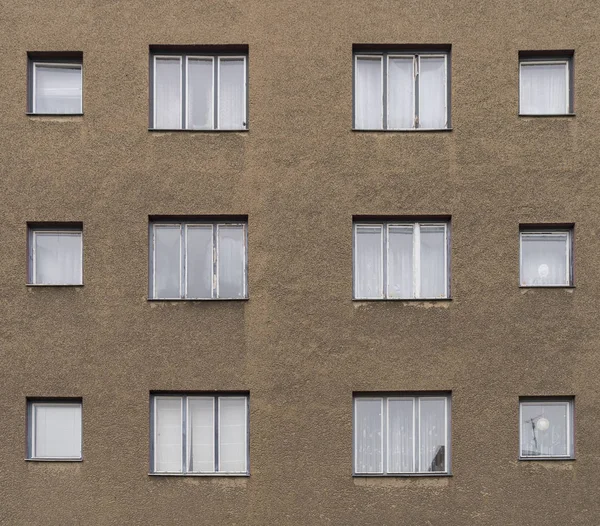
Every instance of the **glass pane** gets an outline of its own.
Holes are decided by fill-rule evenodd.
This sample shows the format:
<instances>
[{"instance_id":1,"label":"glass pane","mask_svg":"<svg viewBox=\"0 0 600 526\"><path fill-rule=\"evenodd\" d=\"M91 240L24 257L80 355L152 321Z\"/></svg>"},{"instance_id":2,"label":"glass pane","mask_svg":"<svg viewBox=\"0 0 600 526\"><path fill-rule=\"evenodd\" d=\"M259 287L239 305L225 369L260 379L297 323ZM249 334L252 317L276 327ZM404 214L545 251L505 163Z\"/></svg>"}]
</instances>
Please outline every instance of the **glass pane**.
<instances>
[{"instance_id":1,"label":"glass pane","mask_svg":"<svg viewBox=\"0 0 600 526\"><path fill-rule=\"evenodd\" d=\"M181 116L181 60L178 56L173 58L155 58L155 91L154 95L155 101L155 128L164 129L179 129L182 127Z\"/></svg>"},{"instance_id":2,"label":"glass pane","mask_svg":"<svg viewBox=\"0 0 600 526\"><path fill-rule=\"evenodd\" d=\"M355 298L383 298L383 225L356 225L355 249Z\"/></svg>"},{"instance_id":3,"label":"glass pane","mask_svg":"<svg viewBox=\"0 0 600 526\"><path fill-rule=\"evenodd\" d=\"M33 404L33 414L35 430L33 458L81 458L81 405L77 404Z\"/></svg>"},{"instance_id":4,"label":"glass pane","mask_svg":"<svg viewBox=\"0 0 600 526\"><path fill-rule=\"evenodd\" d=\"M219 472L246 472L246 450L247 446L246 417L246 408L247 402L246 398L229 398L221 397L219 401Z\"/></svg>"},{"instance_id":5,"label":"glass pane","mask_svg":"<svg viewBox=\"0 0 600 526\"><path fill-rule=\"evenodd\" d=\"M446 72L445 57L430 57L420 56L420 63L419 86L419 127L424 128L446 128L447 124L446 105Z\"/></svg>"},{"instance_id":6,"label":"glass pane","mask_svg":"<svg viewBox=\"0 0 600 526\"><path fill-rule=\"evenodd\" d=\"M382 399L355 399L355 473L381 473L383 469L382 456L383 445L382 444Z\"/></svg>"},{"instance_id":7,"label":"glass pane","mask_svg":"<svg viewBox=\"0 0 600 526\"><path fill-rule=\"evenodd\" d=\"M164 226L154 226L154 298L180 298L181 264L181 229L180 225Z\"/></svg>"},{"instance_id":8,"label":"glass pane","mask_svg":"<svg viewBox=\"0 0 600 526\"><path fill-rule=\"evenodd\" d=\"M246 129L245 120L245 74L244 59L219 59L219 129Z\"/></svg>"},{"instance_id":9,"label":"glass pane","mask_svg":"<svg viewBox=\"0 0 600 526\"><path fill-rule=\"evenodd\" d=\"M213 60L209 58L190 58L188 60L187 78L188 94L188 120L187 127L190 129L213 129L214 125L213 118Z\"/></svg>"},{"instance_id":10,"label":"glass pane","mask_svg":"<svg viewBox=\"0 0 600 526\"><path fill-rule=\"evenodd\" d=\"M566 63L560 64L533 64L521 63L520 72L520 114L563 114L568 113L568 88L567 73L568 67Z\"/></svg>"},{"instance_id":11,"label":"glass pane","mask_svg":"<svg viewBox=\"0 0 600 526\"><path fill-rule=\"evenodd\" d=\"M415 115L414 106L414 59L411 55L410 57L397 57L389 58L388 67L388 129L405 129L414 127L414 119Z\"/></svg>"},{"instance_id":12,"label":"glass pane","mask_svg":"<svg viewBox=\"0 0 600 526\"><path fill-rule=\"evenodd\" d=\"M156 441L155 444L155 464L154 468L156 472L182 472L182 398L155 398L156 411L155 432Z\"/></svg>"},{"instance_id":13,"label":"glass pane","mask_svg":"<svg viewBox=\"0 0 600 526\"><path fill-rule=\"evenodd\" d=\"M389 298L413 298L413 225L390 225L388 229L388 289L387 294Z\"/></svg>"},{"instance_id":14,"label":"glass pane","mask_svg":"<svg viewBox=\"0 0 600 526\"><path fill-rule=\"evenodd\" d=\"M218 298L243 298L245 295L244 289L245 281L245 230L243 225L217 225L218 249L217 259L218 289Z\"/></svg>"},{"instance_id":15,"label":"glass pane","mask_svg":"<svg viewBox=\"0 0 600 526\"><path fill-rule=\"evenodd\" d=\"M446 471L446 433L445 399L420 399L419 423L420 451L420 472L435 472Z\"/></svg>"},{"instance_id":16,"label":"glass pane","mask_svg":"<svg viewBox=\"0 0 600 526\"><path fill-rule=\"evenodd\" d=\"M521 233L521 285L526 286L532 286L569 285L567 258L569 251L569 234L565 233Z\"/></svg>"},{"instance_id":17,"label":"glass pane","mask_svg":"<svg viewBox=\"0 0 600 526\"><path fill-rule=\"evenodd\" d=\"M187 266L187 298L212 298L213 266L213 225L188 225L186 233L187 235L186 247L187 253L187 258L186 262Z\"/></svg>"},{"instance_id":18,"label":"glass pane","mask_svg":"<svg viewBox=\"0 0 600 526\"><path fill-rule=\"evenodd\" d=\"M37 64L35 68L34 112L39 113L64 113L68 114L73 113L81 113L82 109L82 68L79 66L59 66L41 65Z\"/></svg>"},{"instance_id":19,"label":"glass pane","mask_svg":"<svg viewBox=\"0 0 600 526\"><path fill-rule=\"evenodd\" d=\"M388 472L392 473L415 472L414 461L414 404L413 400L397 400L389 399L388 404Z\"/></svg>"},{"instance_id":20,"label":"glass pane","mask_svg":"<svg viewBox=\"0 0 600 526\"><path fill-rule=\"evenodd\" d=\"M521 403L521 456L570 456L569 438L570 432L569 427L569 402L541 402L537 403Z\"/></svg>"},{"instance_id":21,"label":"glass pane","mask_svg":"<svg viewBox=\"0 0 600 526\"><path fill-rule=\"evenodd\" d=\"M420 275L421 297L426 298L437 298L446 297L446 264L445 255L446 251L445 232L445 225L420 225Z\"/></svg>"},{"instance_id":22,"label":"glass pane","mask_svg":"<svg viewBox=\"0 0 600 526\"><path fill-rule=\"evenodd\" d=\"M82 284L82 232L51 232L35 231L34 236L34 284L66 285Z\"/></svg>"},{"instance_id":23,"label":"glass pane","mask_svg":"<svg viewBox=\"0 0 600 526\"><path fill-rule=\"evenodd\" d=\"M355 127L358 129L382 129L383 98L382 89L382 57L357 57L356 61L355 98Z\"/></svg>"},{"instance_id":24,"label":"glass pane","mask_svg":"<svg viewBox=\"0 0 600 526\"><path fill-rule=\"evenodd\" d=\"M189 470L193 472L215 472L214 459L214 398L190 398L188 400L188 414Z\"/></svg>"}]
</instances>

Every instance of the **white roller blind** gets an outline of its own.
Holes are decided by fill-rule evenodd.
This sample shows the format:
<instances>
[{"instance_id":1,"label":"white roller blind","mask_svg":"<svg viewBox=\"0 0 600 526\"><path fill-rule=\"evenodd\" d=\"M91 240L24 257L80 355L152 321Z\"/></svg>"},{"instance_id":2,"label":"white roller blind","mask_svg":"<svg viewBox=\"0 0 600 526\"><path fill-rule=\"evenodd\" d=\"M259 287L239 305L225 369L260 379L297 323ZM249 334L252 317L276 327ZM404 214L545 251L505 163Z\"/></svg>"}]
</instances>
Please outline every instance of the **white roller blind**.
<instances>
[{"instance_id":1,"label":"white roller blind","mask_svg":"<svg viewBox=\"0 0 600 526\"><path fill-rule=\"evenodd\" d=\"M393 298L413 298L414 294L413 287L413 266L414 262L413 253L413 246L414 238L412 225L389 225L388 230L388 297Z\"/></svg>"},{"instance_id":2,"label":"white roller blind","mask_svg":"<svg viewBox=\"0 0 600 526\"><path fill-rule=\"evenodd\" d=\"M155 66L154 73L155 77L154 90L154 97L155 101L154 114L155 128L162 129L180 129L182 126L181 74L181 57L155 57Z\"/></svg>"},{"instance_id":3,"label":"white roller blind","mask_svg":"<svg viewBox=\"0 0 600 526\"><path fill-rule=\"evenodd\" d=\"M414 127L414 119L415 115L414 102L414 56L404 56L402 57L390 57L388 63L388 121L387 125L388 129L406 129Z\"/></svg>"},{"instance_id":4,"label":"white roller blind","mask_svg":"<svg viewBox=\"0 0 600 526\"><path fill-rule=\"evenodd\" d=\"M378 56L360 56L356 57L355 70L355 127L358 129L381 129L383 126L382 122L383 108L383 91L382 78L383 64L382 57Z\"/></svg>"},{"instance_id":5,"label":"white roller blind","mask_svg":"<svg viewBox=\"0 0 600 526\"><path fill-rule=\"evenodd\" d=\"M180 298L181 272L181 225L154 225L154 298Z\"/></svg>"},{"instance_id":6,"label":"white roller blind","mask_svg":"<svg viewBox=\"0 0 600 526\"><path fill-rule=\"evenodd\" d=\"M34 75L33 112L38 113L50 113L54 114L61 113L82 113L82 69L80 65L54 65L34 64Z\"/></svg>"},{"instance_id":7,"label":"white roller blind","mask_svg":"<svg viewBox=\"0 0 600 526\"><path fill-rule=\"evenodd\" d=\"M568 95L568 63L532 63L522 62L520 66L520 114L564 114L569 112Z\"/></svg>"},{"instance_id":8,"label":"white roller blind","mask_svg":"<svg viewBox=\"0 0 600 526\"><path fill-rule=\"evenodd\" d=\"M383 225L356 225L355 230L355 297L360 298L379 298L383 296Z\"/></svg>"},{"instance_id":9,"label":"white roller blind","mask_svg":"<svg viewBox=\"0 0 600 526\"><path fill-rule=\"evenodd\" d=\"M227 225L219 224L217 228L217 264L218 298L243 298L244 294L245 274L244 270L245 266L245 230L243 225Z\"/></svg>"},{"instance_id":10,"label":"white roller blind","mask_svg":"<svg viewBox=\"0 0 600 526\"><path fill-rule=\"evenodd\" d=\"M381 473L383 470L382 453L383 449L383 437L382 428L383 424L382 403L382 399L355 399L355 473Z\"/></svg>"},{"instance_id":11,"label":"white roller blind","mask_svg":"<svg viewBox=\"0 0 600 526\"><path fill-rule=\"evenodd\" d=\"M212 298L213 266L213 225L186 225L186 252L187 291L186 298Z\"/></svg>"},{"instance_id":12,"label":"white roller blind","mask_svg":"<svg viewBox=\"0 0 600 526\"><path fill-rule=\"evenodd\" d=\"M155 397L155 463L154 470L157 472L182 472L182 399L173 397Z\"/></svg>"},{"instance_id":13,"label":"white roller blind","mask_svg":"<svg viewBox=\"0 0 600 526\"><path fill-rule=\"evenodd\" d=\"M212 58L204 58L188 57L187 68L187 92L188 90L187 127L190 129L214 129L214 120L213 115L214 111L213 90L214 86L213 77L213 73L214 67Z\"/></svg>"},{"instance_id":14,"label":"white roller blind","mask_svg":"<svg viewBox=\"0 0 600 526\"><path fill-rule=\"evenodd\" d=\"M447 126L446 103L446 60L444 56L419 56L419 127L433 129L445 128Z\"/></svg>"},{"instance_id":15,"label":"white roller blind","mask_svg":"<svg viewBox=\"0 0 600 526\"><path fill-rule=\"evenodd\" d=\"M247 435L246 424L247 420L246 413L246 408L247 402L246 398L220 397L219 400L219 472L246 472L246 445Z\"/></svg>"},{"instance_id":16,"label":"white roller blind","mask_svg":"<svg viewBox=\"0 0 600 526\"><path fill-rule=\"evenodd\" d=\"M446 258L445 226L441 225L426 225L420 224L420 285L421 291L420 296L424 298L441 298L446 296Z\"/></svg>"},{"instance_id":17,"label":"white roller blind","mask_svg":"<svg viewBox=\"0 0 600 526\"><path fill-rule=\"evenodd\" d=\"M214 439L215 435L214 422L214 398L202 398L188 397L188 440L189 446L188 470L192 472L215 472L214 457Z\"/></svg>"},{"instance_id":18,"label":"white roller blind","mask_svg":"<svg viewBox=\"0 0 600 526\"><path fill-rule=\"evenodd\" d=\"M34 251L33 258L34 262L33 283L37 284L60 285L74 285L82 283L82 232L54 232L34 231L33 235Z\"/></svg>"},{"instance_id":19,"label":"white roller blind","mask_svg":"<svg viewBox=\"0 0 600 526\"><path fill-rule=\"evenodd\" d=\"M245 84L246 80L245 75L245 59L241 58L219 58L219 98L218 102L219 112L219 120L218 125L219 129L245 129Z\"/></svg>"},{"instance_id":20,"label":"white roller blind","mask_svg":"<svg viewBox=\"0 0 600 526\"><path fill-rule=\"evenodd\" d=\"M76 459L81 458L82 453L81 442L82 427L81 404L61 403L34 403L32 409L32 413L34 434L32 442L33 449L32 458L71 458Z\"/></svg>"}]
</instances>

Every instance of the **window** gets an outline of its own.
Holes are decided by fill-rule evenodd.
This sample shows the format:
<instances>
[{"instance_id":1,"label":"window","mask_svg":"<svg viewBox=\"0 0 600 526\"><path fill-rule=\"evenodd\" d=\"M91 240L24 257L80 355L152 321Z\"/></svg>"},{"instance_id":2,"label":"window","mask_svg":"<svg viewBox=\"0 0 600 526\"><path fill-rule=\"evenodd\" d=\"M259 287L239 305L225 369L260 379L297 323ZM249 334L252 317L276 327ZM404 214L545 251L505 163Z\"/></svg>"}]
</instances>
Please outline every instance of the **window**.
<instances>
[{"instance_id":1,"label":"window","mask_svg":"<svg viewBox=\"0 0 600 526\"><path fill-rule=\"evenodd\" d=\"M573 458L574 454L573 425L573 399L544 397L537 399L521 399L520 404L520 458Z\"/></svg>"},{"instance_id":2,"label":"window","mask_svg":"<svg viewBox=\"0 0 600 526\"><path fill-rule=\"evenodd\" d=\"M37 401L28 401L28 459L56 460L82 460L82 405L81 400L62 401L41 400Z\"/></svg>"},{"instance_id":3,"label":"window","mask_svg":"<svg viewBox=\"0 0 600 526\"><path fill-rule=\"evenodd\" d=\"M153 421L152 427L153 473L214 474L248 474L248 395L189 395L155 395L151 398Z\"/></svg>"},{"instance_id":4,"label":"window","mask_svg":"<svg viewBox=\"0 0 600 526\"><path fill-rule=\"evenodd\" d=\"M523 115L562 115L572 113L572 60L573 52L539 53L521 52L519 61L520 77L520 94L519 113Z\"/></svg>"},{"instance_id":5,"label":"window","mask_svg":"<svg viewBox=\"0 0 600 526\"><path fill-rule=\"evenodd\" d=\"M358 475L376 474L380 475L442 473L449 473L449 412L450 397L446 395L409 395L397 394L386 396L359 395L354 397L354 473Z\"/></svg>"},{"instance_id":6,"label":"window","mask_svg":"<svg viewBox=\"0 0 600 526\"><path fill-rule=\"evenodd\" d=\"M408 222L385 221L381 222L354 222L354 299L435 299L448 297L448 222Z\"/></svg>"},{"instance_id":7,"label":"window","mask_svg":"<svg viewBox=\"0 0 600 526\"><path fill-rule=\"evenodd\" d=\"M59 224L55 226L29 226L29 283L35 285L82 285L82 262L83 258L82 229L82 224Z\"/></svg>"},{"instance_id":8,"label":"window","mask_svg":"<svg viewBox=\"0 0 600 526\"><path fill-rule=\"evenodd\" d=\"M29 86L28 111L37 114L79 114L83 113L82 102L82 53L58 53L54 55L50 53L29 53Z\"/></svg>"},{"instance_id":9,"label":"window","mask_svg":"<svg viewBox=\"0 0 600 526\"><path fill-rule=\"evenodd\" d=\"M570 286L572 282L572 229L560 229L545 228L541 229L520 229L520 280L521 286L529 287L542 286Z\"/></svg>"},{"instance_id":10,"label":"window","mask_svg":"<svg viewBox=\"0 0 600 526\"><path fill-rule=\"evenodd\" d=\"M151 224L151 297L155 299L243 299L247 297L246 256L247 237L246 232L247 222L188 222L156 221Z\"/></svg>"},{"instance_id":11,"label":"window","mask_svg":"<svg viewBox=\"0 0 600 526\"><path fill-rule=\"evenodd\" d=\"M157 129L218 130L243 130L247 128L246 88L247 84L247 52L240 54L186 53L177 54L156 52L152 54L152 89L153 93L152 128Z\"/></svg>"},{"instance_id":12,"label":"window","mask_svg":"<svg viewBox=\"0 0 600 526\"><path fill-rule=\"evenodd\" d=\"M448 104L449 85L448 80L448 51L430 53L390 52L355 52L354 57L355 82L354 87L355 108L354 113L354 129L371 130L444 129L449 127Z\"/></svg>"}]
</instances>

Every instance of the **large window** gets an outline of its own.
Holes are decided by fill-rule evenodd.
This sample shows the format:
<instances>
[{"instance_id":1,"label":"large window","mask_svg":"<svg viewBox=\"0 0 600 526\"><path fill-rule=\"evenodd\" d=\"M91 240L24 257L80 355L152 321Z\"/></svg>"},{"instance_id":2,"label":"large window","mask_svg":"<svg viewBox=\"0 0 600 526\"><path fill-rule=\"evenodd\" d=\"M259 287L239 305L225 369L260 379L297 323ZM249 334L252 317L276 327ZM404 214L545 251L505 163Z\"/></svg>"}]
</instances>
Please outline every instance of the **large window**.
<instances>
[{"instance_id":1,"label":"large window","mask_svg":"<svg viewBox=\"0 0 600 526\"><path fill-rule=\"evenodd\" d=\"M45 53L35 53L29 55L29 76L28 111L37 114L79 114L83 113L82 98L82 53L55 54Z\"/></svg>"},{"instance_id":2,"label":"large window","mask_svg":"<svg viewBox=\"0 0 600 526\"><path fill-rule=\"evenodd\" d=\"M365 222L355 221L354 226L354 298L359 299L435 299L448 297L448 222L409 222L397 221Z\"/></svg>"},{"instance_id":3,"label":"large window","mask_svg":"<svg viewBox=\"0 0 600 526\"><path fill-rule=\"evenodd\" d=\"M445 473L449 473L449 443L450 397L446 395L428 395L396 394L387 396L369 395L355 395L354 400L354 473L358 475L379 475Z\"/></svg>"},{"instance_id":4,"label":"large window","mask_svg":"<svg viewBox=\"0 0 600 526\"><path fill-rule=\"evenodd\" d=\"M354 115L354 128L363 130L446 129L449 125L448 110L448 53L411 53L391 52L356 52L354 56L354 98L355 102Z\"/></svg>"},{"instance_id":5,"label":"large window","mask_svg":"<svg viewBox=\"0 0 600 526\"><path fill-rule=\"evenodd\" d=\"M526 398L520 400L520 458L572 458L574 454L573 425L573 398L558 398L546 397L534 399Z\"/></svg>"},{"instance_id":6,"label":"large window","mask_svg":"<svg viewBox=\"0 0 600 526\"><path fill-rule=\"evenodd\" d=\"M81 400L63 400L59 401L47 400L28 401L28 458L34 460L80 460L82 456L82 405Z\"/></svg>"},{"instance_id":7,"label":"large window","mask_svg":"<svg viewBox=\"0 0 600 526\"><path fill-rule=\"evenodd\" d=\"M525 287L546 286L570 286L572 282L572 229L558 229L550 227L533 229L522 228L520 232L520 284Z\"/></svg>"},{"instance_id":8,"label":"large window","mask_svg":"<svg viewBox=\"0 0 600 526\"><path fill-rule=\"evenodd\" d=\"M211 395L198 394L174 395L152 395L152 472L157 473L207 474L248 474L248 396L235 394Z\"/></svg>"}]
</instances>

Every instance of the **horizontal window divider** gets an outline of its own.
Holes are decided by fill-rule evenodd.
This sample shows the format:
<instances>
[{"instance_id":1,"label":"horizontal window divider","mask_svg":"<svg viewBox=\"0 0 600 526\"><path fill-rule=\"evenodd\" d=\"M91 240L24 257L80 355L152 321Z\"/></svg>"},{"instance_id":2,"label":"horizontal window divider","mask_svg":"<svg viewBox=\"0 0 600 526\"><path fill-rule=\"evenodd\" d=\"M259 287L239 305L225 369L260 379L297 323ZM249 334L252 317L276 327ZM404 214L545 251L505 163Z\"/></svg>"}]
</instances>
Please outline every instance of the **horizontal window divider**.
<instances>
[{"instance_id":1,"label":"horizontal window divider","mask_svg":"<svg viewBox=\"0 0 600 526\"><path fill-rule=\"evenodd\" d=\"M69 463L78 463L83 462L83 458L63 458L57 457L59 458L25 458L24 460L27 462L48 462L57 463L57 462L64 463L62 462Z\"/></svg>"},{"instance_id":2,"label":"horizontal window divider","mask_svg":"<svg viewBox=\"0 0 600 526\"><path fill-rule=\"evenodd\" d=\"M574 289L577 287L574 285L523 285L519 285L520 290L521 289Z\"/></svg>"},{"instance_id":3,"label":"horizontal window divider","mask_svg":"<svg viewBox=\"0 0 600 526\"><path fill-rule=\"evenodd\" d=\"M577 459L574 457L570 457L564 456L566 457L548 456L533 456L525 457L519 456L518 459L520 461L550 461L554 462L559 461L559 462L564 461L574 461Z\"/></svg>"},{"instance_id":4,"label":"horizontal window divider","mask_svg":"<svg viewBox=\"0 0 600 526\"><path fill-rule=\"evenodd\" d=\"M452 127L448 128L422 128L400 129L367 129L353 128L350 130L354 132L371 133L375 132L380 133L419 133L423 132L424 133L449 132L454 131Z\"/></svg>"},{"instance_id":5,"label":"horizontal window divider","mask_svg":"<svg viewBox=\"0 0 600 526\"><path fill-rule=\"evenodd\" d=\"M150 128L149 126L148 131L151 132L158 132L169 133L173 132L184 133L210 133L214 134L227 133L246 133L250 131L250 128L240 129L205 129L201 130L189 129L177 129L155 128Z\"/></svg>"},{"instance_id":6,"label":"horizontal window divider","mask_svg":"<svg viewBox=\"0 0 600 526\"><path fill-rule=\"evenodd\" d=\"M357 302L410 302L414 303L423 302L429 302L434 301L438 302L452 301L453 297L446 297L444 298L363 298L352 298L352 301ZM522 287L525 288L543 288L541 287ZM560 288L566 288L565 286Z\"/></svg>"},{"instance_id":7,"label":"horizontal window divider","mask_svg":"<svg viewBox=\"0 0 600 526\"><path fill-rule=\"evenodd\" d=\"M520 117L525 117L542 118L555 117L564 118L575 117L576 113L553 114L534 114L518 113L519 118Z\"/></svg>"},{"instance_id":8,"label":"horizontal window divider","mask_svg":"<svg viewBox=\"0 0 600 526\"><path fill-rule=\"evenodd\" d=\"M388 474L384 473L364 473L356 473L352 474L352 478L410 478L433 477L453 477L452 473L442 472L423 472L421 473L397 473L399 474L392 473Z\"/></svg>"},{"instance_id":9,"label":"horizontal window divider","mask_svg":"<svg viewBox=\"0 0 600 526\"><path fill-rule=\"evenodd\" d=\"M156 472L158 473L149 472L147 476L156 477L184 477L182 478L191 477L218 478L225 477L239 477L246 478L250 477L250 473L223 473L219 472L215 473L164 473Z\"/></svg>"},{"instance_id":10,"label":"horizontal window divider","mask_svg":"<svg viewBox=\"0 0 600 526\"><path fill-rule=\"evenodd\" d=\"M147 298L147 301L152 302L246 302L250 300L249 296L244 298L196 298L175 298L171 299L165 298Z\"/></svg>"},{"instance_id":11,"label":"horizontal window divider","mask_svg":"<svg viewBox=\"0 0 600 526\"><path fill-rule=\"evenodd\" d=\"M76 284L43 284L27 283L26 285L27 287L40 288L50 288L79 287L79 288L84 287L84 283Z\"/></svg>"},{"instance_id":12,"label":"horizontal window divider","mask_svg":"<svg viewBox=\"0 0 600 526\"><path fill-rule=\"evenodd\" d=\"M30 112L26 112L24 113L28 116L53 117L79 117L84 116L84 113L46 113Z\"/></svg>"}]
</instances>

